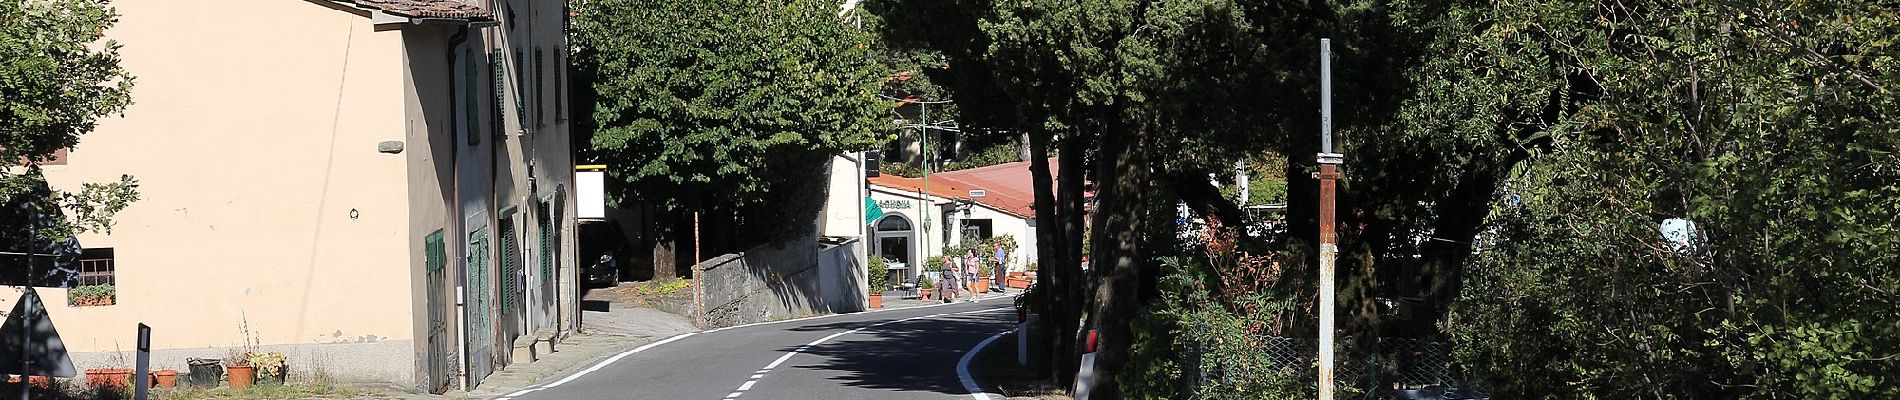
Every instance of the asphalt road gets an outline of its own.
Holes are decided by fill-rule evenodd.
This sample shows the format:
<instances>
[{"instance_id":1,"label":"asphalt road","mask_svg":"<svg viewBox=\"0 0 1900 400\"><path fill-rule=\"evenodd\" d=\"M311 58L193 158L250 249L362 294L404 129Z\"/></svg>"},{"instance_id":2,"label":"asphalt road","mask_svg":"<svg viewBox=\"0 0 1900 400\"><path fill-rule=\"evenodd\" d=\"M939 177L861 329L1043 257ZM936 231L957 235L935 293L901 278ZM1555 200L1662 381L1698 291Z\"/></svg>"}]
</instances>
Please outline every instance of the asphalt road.
<instances>
[{"instance_id":1,"label":"asphalt road","mask_svg":"<svg viewBox=\"0 0 1900 400\"><path fill-rule=\"evenodd\" d=\"M702 332L651 344L586 367L567 376L501 397L514 400L592 399L772 399L776 400L919 399L972 398L957 374L957 363L964 353L983 340L1013 327L1015 318L1010 301L1005 297L987 301L833 316Z\"/></svg>"}]
</instances>

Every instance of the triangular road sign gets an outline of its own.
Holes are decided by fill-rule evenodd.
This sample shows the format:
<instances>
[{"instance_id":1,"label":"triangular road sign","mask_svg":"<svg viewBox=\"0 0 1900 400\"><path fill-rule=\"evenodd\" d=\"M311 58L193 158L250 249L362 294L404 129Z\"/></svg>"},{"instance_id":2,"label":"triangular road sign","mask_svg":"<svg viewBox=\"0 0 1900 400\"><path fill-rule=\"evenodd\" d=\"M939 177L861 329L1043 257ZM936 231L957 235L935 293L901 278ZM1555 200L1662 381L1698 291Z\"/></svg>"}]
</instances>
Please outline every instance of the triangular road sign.
<instances>
[{"instance_id":1,"label":"triangular road sign","mask_svg":"<svg viewBox=\"0 0 1900 400\"><path fill-rule=\"evenodd\" d=\"M67 351L35 290L29 287L21 296L0 327L0 373L20 374L22 353L23 329L30 328L30 341L24 355L30 362L24 375L69 378L76 376L76 370ZM32 316L30 325L25 321Z\"/></svg>"}]
</instances>

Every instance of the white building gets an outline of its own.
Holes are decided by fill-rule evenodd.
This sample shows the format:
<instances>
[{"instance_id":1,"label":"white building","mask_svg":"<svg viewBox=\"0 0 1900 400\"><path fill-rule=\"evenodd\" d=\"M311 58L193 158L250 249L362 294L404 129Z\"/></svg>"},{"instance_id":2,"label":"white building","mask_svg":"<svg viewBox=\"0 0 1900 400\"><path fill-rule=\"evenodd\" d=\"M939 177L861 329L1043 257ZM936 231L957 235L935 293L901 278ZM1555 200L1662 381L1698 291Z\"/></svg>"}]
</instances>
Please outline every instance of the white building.
<instances>
[{"instance_id":1,"label":"white building","mask_svg":"<svg viewBox=\"0 0 1900 400\"><path fill-rule=\"evenodd\" d=\"M885 215L870 223L870 254L890 260L893 279L908 281L914 277L925 259L941 255L944 247L960 244L967 231L979 239L1007 235L1015 238L1018 248L1014 253L1006 255L1006 264L1011 271L1021 271L1036 260L1036 225L1033 204L1034 185L1028 162L1019 162L932 174L928 180L887 175L869 178L869 198Z\"/></svg>"}]
</instances>

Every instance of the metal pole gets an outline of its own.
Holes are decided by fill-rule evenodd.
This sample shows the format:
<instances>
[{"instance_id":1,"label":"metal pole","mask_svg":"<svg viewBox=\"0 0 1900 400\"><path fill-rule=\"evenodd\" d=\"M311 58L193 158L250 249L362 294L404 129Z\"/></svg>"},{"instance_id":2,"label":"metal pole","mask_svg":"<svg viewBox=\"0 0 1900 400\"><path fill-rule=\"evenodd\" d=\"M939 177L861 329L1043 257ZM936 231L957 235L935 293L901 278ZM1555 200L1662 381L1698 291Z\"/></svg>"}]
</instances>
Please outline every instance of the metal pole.
<instances>
[{"instance_id":1,"label":"metal pole","mask_svg":"<svg viewBox=\"0 0 1900 400\"><path fill-rule=\"evenodd\" d=\"M31 321L33 308L22 305L21 328L22 341L19 354L21 359L20 374L21 385L20 400L30 400L31 376L30 372L31 356L30 351L31 333L33 325ZM29 231L26 252L26 275L24 292L21 298L23 302L29 300L28 296L36 296L33 289L34 271L34 257L36 252L37 230L36 208L33 203L34 198L26 200L28 227Z\"/></svg>"},{"instance_id":2,"label":"metal pole","mask_svg":"<svg viewBox=\"0 0 1900 400\"><path fill-rule=\"evenodd\" d=\"M1319 280L1319 400L1330 400L1334 399L1334 353L1336 296L1335 291L1335 260L1337 249L1334 227L1335 223L1335 182L1339 176L1337 166L1344 156L1333 152L1331 130L1330 39L1321 39L1321 123L1323 152L1317 156L1320 165L1319 182L1320 201L1319 208L1320 275Z\"/></svg>"},{"instance_id":3,"label":"metal pole","mask_svg":"<svg viewBox=\"0 0 1900 400\"><path fill-rule=\"evenodd\" d=\"M150 352L151 348L150 341L150 327L140 322L137 326L137 355L134 372L135 400L148 400L149 396L148 391L151 385L150 364Z\"/></svg>"},{"instance_id":4,"label":"metal pole","mask_svg":"<svg viewBox=\"0 0 1900 400\"><path fill-rule=\"evenodd\" d=\"M920 197L923 202L919 210L923 218L923 229L920 233L922 248L920 254L924 260L929 260L931 216L934 212L930 198L929 186L930 182L931 164L929 149L930 127L928 120L928 102L920 101L920 129L921 135L923 192ZM923 274L928 263L921 260L915 260L911 262L919 264L915 270Z\"/></svg>"},{"instance_id":5,"label":"metal pole","mask_svg":"<svg viewBox=\"0 0 1900 400\"><path fill-rule=\"evenodd\" d=\"M704 324L705 320L703 283L705 278L701 266L700 213L696 210L693 214L694 256L694 262L691 268L694 290L695 325Z\"/></svg>"},{"instance_id":6,"label":"metal pole","mask_svg":"<svg viewBox=\"0 0 1900 400\"><path fill-rule=\"evenodd\" d=\"M1321 39L1320 45L1321 49L1321 112L1322 154L1328 154L1334 153L1332 142L1332 129L1331 84L1330 39Z\"/></svg>"}]
</instances>

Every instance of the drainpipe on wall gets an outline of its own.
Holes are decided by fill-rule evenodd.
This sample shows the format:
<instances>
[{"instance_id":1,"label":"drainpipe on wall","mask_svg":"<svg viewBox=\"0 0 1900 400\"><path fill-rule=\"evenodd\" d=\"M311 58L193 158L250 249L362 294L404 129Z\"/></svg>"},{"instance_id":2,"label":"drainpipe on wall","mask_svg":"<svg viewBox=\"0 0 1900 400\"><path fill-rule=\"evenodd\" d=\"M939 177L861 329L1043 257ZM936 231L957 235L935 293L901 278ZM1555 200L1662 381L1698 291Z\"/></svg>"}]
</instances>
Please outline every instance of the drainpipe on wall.
<instances>
[{"instance_id":1,"label":"drainpipe on wall","mask_svg":"<svg viewBox=\"0 0 1900 400\"><path fill-rule=\"evenodd\" d=\"M450 36L446 48L448 66L451 70L448 76L449 84L447 88L450 107L448 130L450 154L450 185L456 193L451 196L448 206L451 215L461 215L461 207L459 193L459 149L462 138L457 129L462 119L460 107L456 107L456 90L458 82L455 78L455 71L458 58L457 50L468 38L468 28L463 26ZM468 391L467 367L469 363L468 352L458 350L465 344L466 321L463 305L463 291L457 283L454 302L451 306L449 316L455 319L456 325L454 346L462 356L462 362L456 366L456 377L463 389ZM459 236L465 237L460 226L455 226L461 219L452 218L448 223ZM458 260L466 256L467 249L462 247L459 256L443 261ZM460 270L452 267L451 271ZM457 267L463 263L456 262ZM457 273L458 277L465 274ZM459 240L454 243L463 243Z\"/></svg>"}]
</instances>

